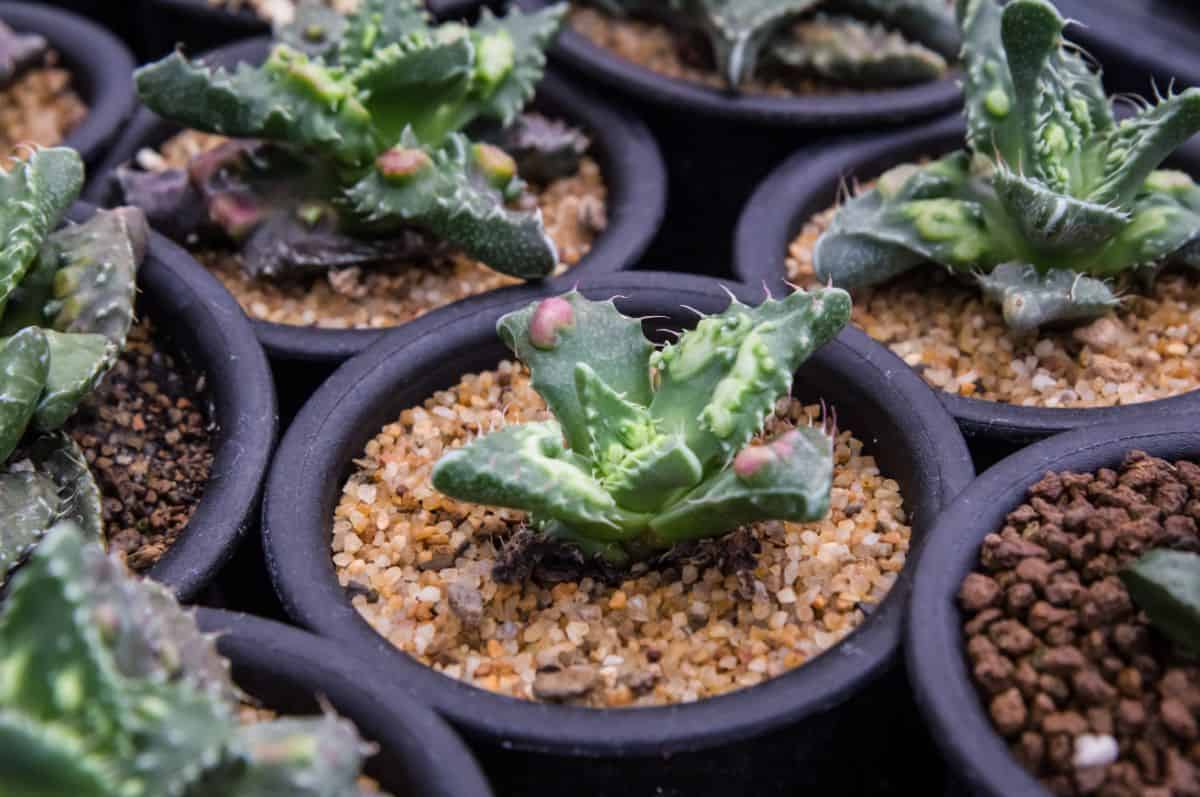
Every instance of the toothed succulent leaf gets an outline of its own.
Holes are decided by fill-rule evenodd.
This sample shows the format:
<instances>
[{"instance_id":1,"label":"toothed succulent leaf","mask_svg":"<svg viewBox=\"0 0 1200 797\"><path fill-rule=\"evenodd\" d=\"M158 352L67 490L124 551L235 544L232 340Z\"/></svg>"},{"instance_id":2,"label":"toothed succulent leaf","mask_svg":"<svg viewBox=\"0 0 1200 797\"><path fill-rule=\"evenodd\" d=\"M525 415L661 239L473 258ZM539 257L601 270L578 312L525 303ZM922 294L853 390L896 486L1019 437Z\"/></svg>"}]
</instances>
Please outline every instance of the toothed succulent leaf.
<instances>
[{"instance_id":1,"label":"toothed succulent leaf","mask_svg":"<svg viewBox=\"0 0 1200 797\"><path fill-rule=\"evenodd\" d=\"M790 35L778 37L771 49L771 56L780 63L842 83L880 86L921 82L940 78L948 70L946 60L936 52L878 24L870 24L843 17L829 18L820 16L812 20L797 23L791 28Z\"/></svg>"},{"instance_id":2,"label":"toothed succulent leaf","mask_svg":"<svg viewBox=\"0 0 1200 797\"><path fill-rule=\"evenodd\" d=\"M1120 572L1120 577L1135 605L1145 613L1154 627L1192 655L1200 654L1200 554L1164 549L1156 549L1148 552Z\"/></svg>"},{"instance_id":3,"label":"toothed succulent leaf","mask_svg":"<svg viewBox=\"0 0 1200 797\"><path fill-rule=\"evenodd\" d=\"M760 432L779 398L790 393L793 373L810 354L834 336L849 319L849 296L834 288L767 301L755 309L734 301L723 314L703 319L676 342L658 351L645 339L639 321L621 315L612 302L591 302L576 292L543 300L502 318L497 327L500 336L530 369L534 388L543 396L558 421L509 426L443 455L433 470L434 487L460 500L528 510L542 534L615 561L629 561L685 539L713 536L762 519L811 519L826 512L832 469L832 447L825 430L792 430L765 447L744 448ZM735 457L755 457L759 448L768 458L748 472Z\"/></svg>"},{"instance_id":4,"label":"toothed succulent leaf","mask_svg":"<svg viewBox=\"0 0 1200 797\"><path fill-rule=\"evenodd\" d=\"M11 470L0 475L0 511L6 520L0 530L0 585L6 579L8 572L18 565L42 538L53 523L59 510L60 502L57 485L49 476L32 470Z\"/></svg>"},{"instance_id":5,"label":"toothed succulent leaf","mask_svg":"<svg viewBox=\"0 0 1200 797\"><path fill-rule=\"evenodd\" d=\"M346 192L354 213L376 230L389 230L389 223L399 220L418 225L446 240L452 241L496 271L523 279L537 279L551 274L558 259L556 246L544 228L539 210L532 213L514 212L504 206L505 193L521 190L514 174L500 176L501 189L492 183L485 164L481 165L479 152L462 135L454 134L437 150L423 149L415 139L407 134L399 147L381 155L375 169Z\"/></svg>"},{"instance_id":6,"label":"toothed succulent leaf","mask_svg":"<svg viewBox=\"0 0 1200 797\"><path fill-rule=\"evenodd\" d=\"M1063 38L1064 20L1047 0L1013 0L1002 7L996 0L958 0L958 14L962 29L969 146L974 153L957 153L925 166L903 165L882 176L877 187L847 202L814 248L816 274L848 288L877 284L928 261L961 272L979 273L984 295L1002 305L1005 319L1015 329L1026 332L1044 323L1092 319L1117 305L1114 289L1102 280L1144 267L1147 273L1176 256L1184 262L1200 234L1197 189L1186 175L1155 170L1174 148L1200 129L1200 90L1192 89L1148 105L1132 118L1116 123L1098 75Z\"/></svg>"},{"instance_id":7,"label":"toothed succulent leaf","mask_svg":"<svg viewBox=\"0 0 1200 797\"><path fill-rule=\"evenodd\" d=\"M49 365L42 393L37 405L33 421L35 427L42 431L52 431L60 428L74 413L81 401L92 392L115 362L120 349L103 335L93 334L61 333L42 329L48 346Z\"/></svg>"},{"instance_id":8,"label":"toothed succulent leaf","mask_svg":"<svg viewBox=\"0 0 1200 797\"><path fill-rule=\"evenodd\" d=\"M56 523L14 579L0 611L0 794L118 797L151 794L167 797L251 797L286 794L320 797L359 797L356 781L364 757L371 752L348 723L329 716L312 720L286 719L255 726L241 726L235 717L239 695L230 678L228 663L218 655L213 637L200 633L192 616L161 585L132 577L121 564L106 557L97 541L87 541L71 521Z\"/></svg>"},{"instance_id":9,"label":"toothed succulent leaf","mask_svg":"<svg viewBox=\"0 0 1200 797\"><path fill-rule=\"evenodd\" d=\"M783 434L766 444L744 448L735 459L732 466L683 496L671 508L655 517L652 523L653 532L660 538L671 543L717 535L743 524L766 520L812 521L824 517L828 513L833 474L833 441L825 430L817 428L796 428Z\"/></svg>"}]
</instances>

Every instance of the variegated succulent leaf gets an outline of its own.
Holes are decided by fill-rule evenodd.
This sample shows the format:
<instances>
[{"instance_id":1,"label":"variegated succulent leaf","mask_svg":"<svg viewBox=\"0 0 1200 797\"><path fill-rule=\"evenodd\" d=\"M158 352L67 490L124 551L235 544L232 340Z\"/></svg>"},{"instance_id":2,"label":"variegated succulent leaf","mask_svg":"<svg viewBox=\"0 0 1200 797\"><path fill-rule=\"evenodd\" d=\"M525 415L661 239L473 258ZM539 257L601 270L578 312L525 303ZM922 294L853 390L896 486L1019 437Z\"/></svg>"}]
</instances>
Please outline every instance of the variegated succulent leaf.
<instances>
[{"instance_id":1,"label":"variegated succulent leaf","mask_svg":"<svg viewBox=\"0 0 1200 797\"><path fill-rule=\"evenodd\" d=\"M27 160L17 162L9 172L0 172L0 311L20 284L39 256L46 238L58 224L82 188L84 180L84 165L78 153L65 147L35 150Z\"/></svg>"},{"instance_id":2,"label":"variegated succulent leaf","mask_svg":"<svg viewBox=\"0 0 1200 797\"><path fill-rule=\"evenodd\" d=\"M524 212L509 209L504 202L524 190L511 158L488 144L471 144L465 136L453 134L436 150L421 145L412 134L405 135L400 145L380 155L373 170L346 191L347 204L359 220L376 233L395 233L400 226L417 226L458 247L496 271L523 279L539 279L549 275L558 263L557 248L543 226L540 210Z\"/></svg>"},{"instance_id":3,"label":"variegated succulent leaf","mask_svg":"<svg viewBox=\"0 0 1200 797\"><path fill-rule=\"evenodd\" d=\"M350 724L329 715L311 720L289 719L245 727L235 719L240 696L230 679L228 662L216 651L215 637L200 632L191 613L180 607L170 592L154 582L135 578L69 521L57 522L14 578L0 613L0 794L124 797L153 794L168 797L216 797L291 794L325 797L360 797L354 783L370 750ZM67 462L66 473L77 471Z\"/></svg>"},{"instance_id":4,"label":"variegated succulent leaf","mask_svg":"<svg viewBox=\"0 0 1200 797\"><path fill-rule=\"evenodd\" d=\"M802 70L839 83L872 86L900 85L938 79L948 70L947 62L940 54L876 23L867 23L848 17L828 17L821 15L794 24L787 33L776 36L769 52L772 58L790 68Z\"/></svg>"},{"instance_id":5,"label":"variegated succulent leaf","mask_svg":"<svg viewBox=\"0 0 1200 797\"><path fill-rule=\"evenodd\" d=\"M431 19L422 0L360 0L355 12L347 16L339 40L336 44L336 64L348 70L374 56L380 48L415 35L429 34Z\"/></svg>"},{"instance_id":6,"label":"variegated succulent leaf","mask_svg":"<svg viewBox=\"0 0 1200 797\"><path fill-rule=\"evenodd\" d=\"M761 445L748 446L738 453L731 466L691 490L650 521L651 532L662 543L670 544L718 535L738 526L764 520L813 521L824 517L828 512L833 476L833 440L824 429L816 427L793 428Z\"/></svg>"},{"instance_id":7,"label":"variegated succulent leaf","mask_svg":"<svg viewBox=\"0 0 1200 797\"><path fill-rule=\"evenodd\" d=\"M577 291L550 298L504 316L498 323L497 331L502 340L530 370L534 389L542 396L562 428L569 447L580 456L588 456L592 448L592 437L584 407L580 401L576 378L576 364L585 363L601 382L627 402L642 407L648 406L652 398L650 363L653 346L644 336L640 321L621 314L613 302L592 302Z\"/></svg>"},{"instance_id":8,"label":"variegated succulent leaf","mask_svg":"<svg viewBox=\"0 0 1200 797\"><path fill-rule=\"evenodd\" d=\"M1064 20L1047 0L1013 0L1002 7L996 0L959 0L958 11L965 41L963 52L971 157L959 153L926 166L901 166L884 175L876 188L846 203L816 246L814 258L818 276L851 287L880 283L927 261L959 271L980 273L985 295L1003 304L1005 318L1023 332L1038 324L1094 318L1116 304L1113 288L1102 280L1137 269L1149 274L1175 257L1186 264L1200 234L1195 187L1189 177L1157 169L1170 152L1200 128L1200 90L1191 89L1148 106L1117 125L1098 75L1063 38Z\"/></svg>"},{"instance_id":9,"label":"variegated succulent leaf","mask_svg":"<svg viewBox=\"0 0 1200 797\"><path fill-rule=\"evenodd\" d=\"M612 302L591 302L576 292L542 300L500 319L499 335L531 370L534 385L559 420L505 427L444 455L434 468L433 485L458 500L525 509L542 533L618 562L641 557L685 539L713 536L757 520L809 518L827 510L832 449L825 430L790 432L763 449L777 453L779 462L756 476L735 465L748 443L760 433L777 400L790 392L794 370L817 348L833 337L849 319L849 296L832 287L765 302L755 309L734 301L724 313L707 318L661 350L653 349L637 320L622 315ZM713 508L713 516L693 524L705 502Z\"/></svg>"},{"instance_id":10,"label":"variegated succulent leaf","mask_svg":"<svg viewBox=\"0 0 1200 797\"><path fill-rule=\"evenodd\" d=\"M558 520L585 536L605 541L621 541L637 536L646 526L646 516L620 508L613 497L593 475L589 461L564 446L562 427L554 421L509 426L479 437L462 447L444 454L434 468L432 480L436 489L458 500L526 510L539 520Z\"/></svg>"},{"instance_id":11,"label":"variegated succulent leaf","mask_svg":"<svg viewBox=\"0 0 1200 797\"><path fill-rule=\"evenodd\" d=\"M845 291L835 288L817 288L807 291L797 291L782 300L768 299L755 308L735 301L721 314L703 318L696 327L656 352L650 361L657 373L658 386L649 408L662 433L681 436L709 474L726 466L736 453L761 431L777 400L790 393L794 371L815 351L836 336L850 319L851 299Z\"/></svg>"}]
</instances>

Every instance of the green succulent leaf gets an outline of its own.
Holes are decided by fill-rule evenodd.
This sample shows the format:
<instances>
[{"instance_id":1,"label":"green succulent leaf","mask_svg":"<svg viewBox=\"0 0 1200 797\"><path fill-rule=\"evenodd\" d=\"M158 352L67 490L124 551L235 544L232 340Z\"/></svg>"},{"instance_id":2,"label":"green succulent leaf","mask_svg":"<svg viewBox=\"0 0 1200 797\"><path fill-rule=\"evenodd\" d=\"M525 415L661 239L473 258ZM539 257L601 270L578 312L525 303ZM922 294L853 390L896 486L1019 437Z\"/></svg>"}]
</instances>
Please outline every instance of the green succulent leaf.
<instances>
[{"instance_id":1,"label":"green succulent leaf","mask_svg":"<svg viewBox=\"0 0 1200 797\"><path fill-rule=\"evenodd\" d=\"M348 70L353 69L363 62L369 60L384 46L428 34L430 18L421 0L360 0L356 13L349 15L337 48L337 64Z\"/></svg>"},{"instance_id":2,"label":"green succulent leaf","mask_svg":"<svg viewBox=\"0 0 1200 797\"><path fill-rule=\"evenodd\" d=\"M0 350L0 462L6 461L18 444L32 420L39 403L50 370L50 351L46 335L40 328L30 327L19 332L6 340Z\"/></svg>"},{"instance_id":3,"label":"green succulent leaf","mask_svg":"<svg viewBox=\"0 0 1200 797\"><path fill-rule=\"evenodd\" d=\"M324 56L334 51L344 38L348 23L346 17L330 6L320 0L298 0L292 21L276 28L275 33L276 40L294 49L305 53L311 57Z\"/></svg>"},{"instance_id":4,"label":"green succulent leaf","mask_svg":"<svg viewBox=\"0 0 1200 797\"><path fill-rule=\"evenodd\" d=\"M944 58L956 57L962 44L962 39L953 14L949 13L945 0L838 0L833 7L840 13L849 13L865 20L882 23L898 31L914 43L925 45Z\"/></svg>"},{"instance_id":5,"label":"green succulent leaf","mask_svg":"<svg viewBox=\"0 0 1200 797\"><path fill-rule=\"evenodd\" d=\"M1047 324L1061 322L1090 320L1103 315L1119 305L1119 301L1109 285L1104 281L1064 269L1056 269L1043 273L1032 266L1018 263L1009 263L999 266L989 273L979 275L978 281L985 296L1000 306L1006 324L1017 334L1029 333Z\"/></svg>"},{"instance_id":6,"label":"green succulent leaf","mask_svg":"<svg viewBox=\"0 0 1200 797\"><path fill-rule=\"evenodd\" d=\"M747 460L755 460L740 469L738 463L692 490L666 511L651 519L650 526L657 537L670 543L713 536L745 524L763 520L813 521L824 517L828 512L833 475L832 438L822 428L797 428L783 434L768 444L743 450Z\"/></svg>"},{"instance_id":7,"label":"green succulent leaf","mask_svg":"<svg viewBox=\"0 0 1200 797\"><path fill-rule=\"evenodd\" d=\"M43 329L49 352L49 366L42 395L37 405L33 421L35 427L41 431L53 431L61 428L74 413L81 401L95 389L116 360L119 351L116 345L102 335L94 334L62 333Z\"/></svg>"},{"instance_id":8,"label":"green succulent leaf","mask_svg":"<svg viewBox=\"0 0 1200 797\"><path fill-rule=\"evenodd\" d=\"M1121 571L1120 576L1133 601L1148 617L1152 625L1170 639L1193 655L1200 654L1200 554L1163 549L1150 551Z\"/></svg>"},{"instance_id":9,"label":"green succulent leaf","mask_svg":"<svg viewBox=\"0 0 1200 797\"><path fill-rule=\"evenodd\" d=\"M876 24L872 25L846 17L817 18L794 25L789 36L778 36L770 51L773 59L791 68L806 71L840 83L874 86L900 85L938 79L947 71L948 65L942 56L923 45L911 42L899 34Z\"/></svg>"},{"instance_id":10,"label":"green succulent leaf","mask_svg":"<svg viewBox=\"0 0 1200 797\"><path fill-rule=\"evenodd\" d=\"M592 475L586 459L568 450L563 443L563 429L553 421L510 426L486 435L446 454L438 462L433 473L433 484L438 490L459 500L524 509L539 518L559 520L577 531L599 540L618 541L635 535L645 527L645 517L619 508L612 497Z\"/></svg>"},{"instance_id":11,"label":"green succulent leaf","mask_svg":"<svg viewBox=\"0 0 1200 797\"><path fill-rule=\"evenodd\" d=\"M49 477L57 487L59 502L52 521L56 523L65 520L74 523L84 534L85 538L98 541L103 539L103 520L100 489L89 469L84 453L67 434L42 435L34 441L30 448L30 460L36 468L39 475L43 474Z\"/></svg>"},{"instance_id":12,"label":"green succulent leaf","mask_svg":"<svg viewBox=\"0 0 1200 797\"><path fill-rule=\"evenodd\" d=\"M240 756L215 777L207 793L232 797L276 797L283 794L292 797L356 797L360 794L356 782L365 759L372 749L361 740L352 724L331 714L316 718L289 718L254 724L239 729L236 747Z\"/></svg>"},{"instance_id":13,"label":"green succulent leaf","mask_svg":"<svg viewBox=\"0 0 1200 797\"><path fill-rule=\"evenodd\" d=\"M414 173L398 177L385 174L386 166L380 165L347 191L346 197L354 213L366 224L377 230L387 230L398 221L423 227L489 265L494 270L523 279L537 279L550 275L558 261L557 248L543 227L540 211L528 213L509 210L505 205L505 193L490 184L476 162L471 146L465 137L453 133L442 147L432 151L423 148L409 132L396 152L424 154L427 163Z\"/></svg>"},{"instance_id":14,"label":"green succulent leaf","mask_svg":"<svg viewBox=\"0 0 1200 797\"><path fill-rule=\"evenodd\" d=\"M557 3L527 15L513 3L503 17L497 17L485 6L478 22L471 31L479 56L474 85L470 99L477 117L494 120L506 126L512 123L518 114L534 96L536 86L544 72L546 61L545 51L560 31L568 10L567 3Z\"/></svg>"},{"instance_id":15,"label":"green succulent leaf","mask_svg":"<svg viewBox=\"0 0 1200 797\"><path fill-rule=\"evenodd\" d=\"M54 522L60 510L61 503L56 483L47 475L31 470L11 470L0 474L0 509L6 522L0 529L0 585L4 582L9 572L25 558Z\"/></svg>"},{"instance_id":16,"label":"green succulent leaf","mask_svg":"<svg viewBox=\"0 0 1200 797\"><path fill-rule=\"evenodd\" d=\"M563 429L569 446L574 452L586 456L592 449L592 437L585 409L580 401L576 380L576 365L585 362L598 379L627 403L645 407L651 402L650 358L653 347L643 334L640 321L621 314L612 302L591 302L576 291L505 315L498 323L498 335L531 372L533 387L545 400ZM535 343L535 338L547 329L547 312L552 312L559 302L566 302L571 322L555 328L551 346L545 340Z\"/></svg>"}]
</instances>

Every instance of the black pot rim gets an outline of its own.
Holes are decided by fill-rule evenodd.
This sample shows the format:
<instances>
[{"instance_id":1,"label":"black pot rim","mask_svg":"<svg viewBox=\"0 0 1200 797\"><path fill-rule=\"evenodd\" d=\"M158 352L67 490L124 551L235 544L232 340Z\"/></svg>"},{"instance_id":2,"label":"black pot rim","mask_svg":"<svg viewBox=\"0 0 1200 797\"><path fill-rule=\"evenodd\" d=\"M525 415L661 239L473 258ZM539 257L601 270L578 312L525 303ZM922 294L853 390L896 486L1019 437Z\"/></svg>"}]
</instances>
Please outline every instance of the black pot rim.
<instances>
[{"instance_id":1,"label":"black pot rim","mask_svg":"<svg viewBox=\"0 0 1200 797\"><path fill-rule=\"evenodd\" d=\"M538 87L539 97L574 122L580 122L588 132L607 187L608 226L595 241L590 252L565 274L545 281L545 285L566 286L596 276L631 268L646 250L661 224L666 208L666 170L655 139L642 122L626 110L610 104L558 74L548 71ZM387 330L335 330L293 326L254 320L249 321L272 359L335 365L359 353L384 335ZM114 146L87 192L88 200L105 205L110 187L109 177L120 164L128 161L149 141L160 141L176 128L142 106ZM210 55L223 64L259 58L266 52L267 38L257 38L214 50ZM449 306L472 306L492 293L468 297Z\"/></svg>"},{"instance_id":2,"label":"black pot rim","mask_svg":"<svg viewBox=\"0 0 1200 797\"><path fill-rule=\"evenodd\" d=\"M266 356L235 301L214 277L196 266L189 255L173 243L152 231L145 260L138 274L138 286L151 318L161 325L189 330L196 345L180 344L191 367L205 376L218 430L210 479L189 522L161 559L150 568L148 576L172 589L182 601L193 599L229 560L245 532L255 523L261 490L275 442L278 424L274 385ZM90 218L96 208L81 202L73 207L69 217L76 222Z\"/></svg>"},{"instance_id":3,"label":"black pot rim","mask_svg":"<svg viewBox=\"0 0 1200 797\"><path fill-rule=\"evenodd\" d=\"M270 474L263 512L264 549L272 578L286 610L297 623L359 652L468 734L498 740L503 746L572 756L659 755L700 749L749 737L834 707L877 674L896 654L908 580L907 567L885 599L847 640L805 666L756 687L687 705L631 710L599 710L534 703L496 695L441 675L406 655L375 633L353 608L338 583L329 552L330 520L323 507L332 505L340 491L343 471L352 455L338 454L339 445L355 453L360 429L379 408L386 408L395 387L428 372L433 362L459 362L452 352L493 340L496 317L549 292L533 290L497 297L474 313L438 311L390 335L337 371L302 409L286 435ZM914 526L921 529L974 475L966 445L949 415L898 358L856 330L848 330L814 356L825 370L873 394L890 396L882 410L910 447L910 469L926 496ZM711 278L655 272L627 272L580 285L592 296L621 297L624 312L640 316L662 312L664 303L693 306L709 312L723 309L729 300L720 282ZM733 283L728 287L748 303L760 301L762 294Z\"/></svg>"},{"instance_id":4,"label":"black pot rim","mask_svg":"<svg viewBox=\"0 0 1200 797\"><path fill-rule=\"evenodd\" d=\"M88 164L97 163L136 107L131 75L135 67L133 56L121 41L105 28L81 16L42 4L0 1L0 17L17 31L37 33L45 37L62 58L72 77L72 85L78 90L88 107L88 114L66 137L62 145L77 150Z\"/></svg>"},{"instance_id":5,"label":"black pot rim","mask_svg":"<svg viewBox=\"0 0 1200 797\"><path fill-rule=\"evenodd\" d=\"M815 128L846 128L896 124L953 110L962 100L957 78L952 76L922 84L886 90L864 91L855 93L790 97L735 93L665 76L615 55L595 45L566 25L551 51L552 57L607 86L657 106L707 117L774 127ZM517 5L527 11L545 7L551 0L517 0Z\"/></svg>"},{"instance_id":6,"label":"black pot rim","mask_svg":"<svg viewBox=\"0 0 1200 797\"><path fill-rule=\"evenodd\" d=\"M786 258L789 245L812 215L831 206L848 175L874 176L908 158L949 151L962 145L965 127L960 117L948 117L910 130L855 139L828 148L799 151L770 174L756 190L739 219L735 235L734 274L748 284L769 286L773 290L786 291ZM1052 434L1094 424L1121 422L1143 417L1168 418L1182 413L1200 411L1200 390L1138 404L1087 409L1028 407L970 398L932 389L970 437L1032 442ZM1200 139L1178 150L1176 158L1200 175Z\"/></svg>"},{"instance_id":7,"label":"black pot rim","mask_svg":"<svg viewBox=\"0 0 1200 797\"><path fill-rule=\"evenodd\" d=\"M962 579L976 564L983 537L1001 528L1004 516L1022 502L1027 489L1049 471L1092 472L1100 467L1117 467L1127 451L1139 448L1166 459L1200 458L1200 431L1194 417L1096 426L1051 437L1001 461L976 480L943 512L916 561L916 576L904 635L908 669L917 700L938 745L954 765L957 775L987 797L1044 797L1049 793L1013 758L993 726L973 685L967 666L956 595Z\"/></svg>"},{"instance_id":8,"label":"black pot rim","mask_svg":"<svg viewBox=\"0 0 1200 797\"><path fill-rule=\"evenodd\" d=\"M218 645L221 654L230 659L235 669L247 665L273 674L289 688L327 699L339 714L354 722L361 732L401 761L412 788L407 793L441 797L491 797L492 792L471 753L449 726L431 711L384 683L370 677L362 664L323 639L290 626L241 613L201 608L196 615L202 631L219 634Z\"/></svg>"}]
</instances>

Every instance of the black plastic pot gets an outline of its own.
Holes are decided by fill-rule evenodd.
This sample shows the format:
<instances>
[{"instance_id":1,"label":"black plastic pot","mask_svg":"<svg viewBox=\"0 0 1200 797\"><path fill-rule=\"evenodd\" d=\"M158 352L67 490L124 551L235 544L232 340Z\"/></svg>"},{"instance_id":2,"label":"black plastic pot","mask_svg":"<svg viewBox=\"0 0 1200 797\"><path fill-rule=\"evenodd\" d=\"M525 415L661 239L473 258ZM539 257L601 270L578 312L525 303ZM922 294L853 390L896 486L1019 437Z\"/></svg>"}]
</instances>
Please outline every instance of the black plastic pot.
<instances>
[{"instance_id":1,"label":"black plastic pot","mask_svg":"<svg viewBox=\"0 0 1200 797\"><path fill-rule=\"evenodd\" d=\"M580 125L592 135L592 152L600 164L608 189L608 227L585 257L567 273L549 284L568 286L579 280L629 268L636 262L652 238L664 214L666 202L664 168L652 136L641 122L555 74L546 74L532 107ZM255 320L251 323L276 368L285 410L298 406L337 365L365 349L383 334L384 330L331 330L282 325ZM91 201L110 206L116 199L112 177L117 166L132 159L141 148L158 146L180 129L143 108L135 115L87 191ZM243 61L261 61L267 53L267 39L257 39L222 48L209 56L208 61L227 65ZM486 296L467 297L454 306L473 307Z\"/></svg>"},{"instance_id":2,"label":"black plastic pot","mask_svg":"<svg viewBox=\"0 0 1200 797\"><path fill-rule=\"evenodd\" d=\"M37 3L19 2L0 2L0 18L17 31L40 34L46 38L71 74L73 86L90 110L85 119L68 134L63 144L78 151L89 165L97 164L136 106L131 76L135 65L131 53L112 33L93 22L66 11Z\"/></svg>"},{"instance_id":3,"label":"black plastic pot","mask_svg":"<svg viewBox=\"0 0 1200 797\"><path fill-rule=\"evenodd\" d=\"M132 29L134 3L116 2L109 0L32 0L38 4L55 7L75 13L97 22L115 32L123 41L127 41Z\"/></svg>"},{"instance_id":4,"label":"black plastic pot","mask_svg":"<svg viewBox=\"0 0 1200 797\"><path fill-rule=\"evenodd\" d=\"M164 237L151 233L146 258L138 274L138 314L153 321L155 340L205 378L211 417L217 427L215 455L209 483L185 530L147 575L171 588L182 601L191 600L214 579L256 519L261 489L277 433L276 397L266 356L237 304L214 277L196 266L189 255ZM94 213L94 207L78 202L69 215L72 221L84 221Z\"/></svg>"},{"instance_id":5,"label":"black plastic pot","mask_svg":"<svg viewBox=\"0 0 1200 797\"><path fill-rule=\"evenodd\" d=\"M963 578L976 566L983 537L1003 527L1005 516L1023 502L1027 489L1049 471L1092 472L1103 467L1117 468L1128 451L1138 449L1169 460L1200 458L1200 430L1194 417L1169 420L1140 420L1134 423L1097 426L1055 436L1002 461L980 477L942 514L916 561L916 577L910 606L905 640L908 663L919 706L957 778L977 794L992 797L1045 797L1048 793L1010 755L1001 737L996 733L972 683L965 656L962 618L955 599Z\"/></svg>"},{"instance_id":6,"label":"black plastic pot","mask_svg":"<svg viewBox=\"0 0 1200 797\"><path fill-rule=\"evenodd\" d=\"M834 650L799 669L763 685L699 703L666 708L602 711L533 703L497 696L442 676L392 647L357 614L336 579L329 549L332 514L342 486L365 443L402 410L455 383L462 374L492 367L509 354L494 333L497 318L547 292L525 289L480 301L470 313L454 309L433 313L388 335L342 368L314 395L289 429L272 469L264 505L264 545L271 574L286 610L294 620L360 656L449 719L472 738L496 785L504 793L545 794L587 782L589 795L698 795L720 781L732 793L791 793L838 770L849 785L890 772L831 765L835 742L850 744L861 756L863 739L903 727L919 738L920 728L911 726L912 707L898 708L908 691L894 680L867 701L868 685L894 661L910 574L903 572L890 594L859 629ZM855 430L879 459L881 469L900 481L918 543L943 506L969 481L974 470L955 423L915 375L893 355L858 331L847 330L801 368L796 392L807 399L823 398L836 407L842 426ZM711 314L724 309L730 299L718 282L707 278L655 272L632 272L583 283L580 290L594 298L616 297L623 312L648 319L651 332L694 325L695 317L680 304ZM763 293L731 285L746 303L760 301ZM856 693L859 697L857 713L841 710ZM912 762L893 759L891 774Z\"/></svg>"},{"instance_id":7,"label":"black plastic pot","mask_svg":"<svg viewBox=\"0 0 1200 797\"><path fill-rule=\"evenodd\" d=\"M1105 63L1107 75L1114 89L1145 94L1152 93L1152 83L1164 91L1173 83L1179 89L1200 85L1200 55L1194 45L1200 35L1200 14L1191 0L1054 0L1062 15L1078 22L1068 30L1068 35Z\"/></svg>"},{"instance_id":8,"label":"black plastic pot","mask_svg":"<svg viewBox=\"0 0 1200 797\"><path fill-rule=\"evenodd\" d=\"M203 631L220 634L218 646L220 653L231 660L233 680L245 692L281 715L308 716L321 712L320 700L326 700L337 713L353 722L363 737L379 746L378 752L369 759L365 771L394 797L491 797L492 791L465 745L442 720L383 681L373 680L364 666L327 642L293 627L241 614L201 608L196 616Z\"/></svg>"},{"instance_id":9,"label":"black plastic pot","mask_svg":"<svg viewBox=\"0 0 1200 797\"><path fill-rule=\"evenodd\" d=\"M894 165L944 154L963 146L964 126L960 119L947 119L907 131L864 139L825 149L800 151L784 163L761 185L745 209L737 227L735 269L739 278L751 285L768 285L773 290L785 290L787 248L809 218L833 205L841 185L853 179L871 180ZM1200 391L1141 404L1107 408L1069 409L1026 407L969 398L935 390L984 461L994 461L1029 443L1059 432L1102 423L1125 422L1140 418L1165 418L1200 410ZM1169 163L1200 176L1200 138L1180 149Z\"/></svg>"},{"instance_id":10,"label":"black plastic pot","mask_svg":"<svg viewBox=\"0 0 1200 797\"><path fill-rule=\"evenodd\" d=\"M888 128L949 112L961 106L961 96L955 78L894 90L789 98L737 94L663 76L602 49L566 26L551 53L552 60L626 98L630 105L650 126L665 153L670 181L671 214L645 259L648 265L687 263L689 271L727 278L732 251L732 231L738 214L759 180L800 145L829 141L858 131ZM515 0L516 4L527 10L548 6L553 0Z\"/></svg>"},{"instance_id":11,"label":"black plastic pot","mask_svg":"<svg viewBox=\"0 0 1200 797\"><path fill-rule=\"evenodd\" d=\"M153 26L143 25L138 45L142 56L149 59L158 58L181 46L190 52L204 52L245 38L261 36L270 32L270 25L248 8L235 13L210 5L207 0L127 0L139 4L142 18L153 20ZM438 19L450 19L471 15L481 4L481 0L426 0L426 5Z\"/></svg>"}]
</instances>

